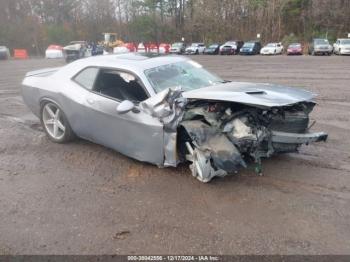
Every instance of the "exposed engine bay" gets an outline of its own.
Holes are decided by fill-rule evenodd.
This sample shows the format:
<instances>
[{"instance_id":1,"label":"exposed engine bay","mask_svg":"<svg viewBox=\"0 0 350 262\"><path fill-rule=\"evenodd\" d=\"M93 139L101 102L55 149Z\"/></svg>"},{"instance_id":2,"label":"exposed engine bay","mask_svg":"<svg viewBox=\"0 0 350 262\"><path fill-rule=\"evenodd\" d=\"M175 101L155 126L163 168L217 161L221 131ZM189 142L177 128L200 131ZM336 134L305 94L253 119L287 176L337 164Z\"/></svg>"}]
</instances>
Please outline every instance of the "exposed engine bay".
<instances>
[{"instance_id":1,"label":"exposed engine bay","mask_svg":"<svg viewBox=\"0 0 350 262\"><path fill-rule=\"evenodd\" d=\"M309 114L312 110L315 104L312 102L304 102L290 106L280 108L264 109L237 104L219 102L197 101L188 104L184 115L179 134L181 148L185 143L185 148L179 149L183 157L185 153L186 159L192 162L191 169L193 175L203 182L208 182L215 176L224 176L230 173L237 172L240 168L245 167L252 161L257 164L257 172L261 172L260 164L262 158L269 157L276 153L280 153L295 152L304 142L308 143L312 141L302 141L297 139L287 139L293 134L303 134L307 133L309 125ZM325 141L327 137L326 135L321 135L316 139Z\"/></svg>"},{"instance_id":2,"label":"exposed engine bay","mask_svg":"<svg viewBox=\"0 0 350 262\"><path fill-rule=\"evenodd\" d=\"M266 158L278 153L296 152L302 144L327 140L328 135L322 132L316 133L309 133L310 125L309 115L316 103L310 101L305 101L285 106L274 107L254 106L232 102L189 99L182 97L180 90L168 90L162 95L156 98L148 100L148 103L142 103L141 108L155 117L159 118L164 125L166 150L165 148L165 165L177 165L173 162L180 162L189 161L193 163L189 166L194 177L203 182L208 182L214 177L223 177L230 173L237 173L241 167L247 168L249 164L254 163L256 172L261 174L261 159ZM177 147L177 156L171 155L173 146Z\"/></svg>"}]
</instances>

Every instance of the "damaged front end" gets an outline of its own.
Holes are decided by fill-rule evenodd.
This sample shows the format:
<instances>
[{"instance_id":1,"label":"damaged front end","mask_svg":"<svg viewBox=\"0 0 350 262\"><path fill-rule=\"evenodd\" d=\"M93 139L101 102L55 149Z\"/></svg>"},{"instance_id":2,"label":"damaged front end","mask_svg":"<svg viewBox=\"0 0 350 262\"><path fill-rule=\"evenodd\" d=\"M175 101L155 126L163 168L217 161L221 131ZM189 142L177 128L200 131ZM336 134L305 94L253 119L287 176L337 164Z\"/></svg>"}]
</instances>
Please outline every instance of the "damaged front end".
<instances>
[{"instance_id":1,"label":"damaged front end","mask_svg":"<svg viewBox=\"0 0 350 262\"><path fill-rule=\"evenodd\" d=\"M208 182L214 177L223 177L230 173L236 173L241 167L247 167L250 163L254 163L256 172L261 174L261 159L266 158L278 153L296 152L301 145L321 141L326 141L328 135L324 133L309 133L309 115L316 103L306 101L298 102L290 105L273 107L266 107L252 106L235 102L200 100L202 99L187 99L181 96L181 91L177 89L173 90L169 89L141 104L141 108L147 111L153 116L159 118L164 125L165 166L175 166L180 162L189 161L193 163L189 166L194 177L203 182Z\"/></svg>"},{"instance_id":2,"label":"damaged front end","mask_svg":"<svg viewBox=\"0 0 350 262\"><path fill-rule=\"evenodd\" d=\"M203 182L207 182L216 176L224 176L229 173L236 173L240 168L245 167L253 161L256 165L256 172L261 174L261 159L269 157L277 153L295 152L303 144L308 144L312 142L326 141L328 135L324 133L308 133L309 121L309 114L312 110L314 106L314 102L301 102L293 105L276 108L263 109L235 103L221 102L196 101L188 104L183 119L183 121L179 124L183 127L181 136L185 137L185 143L189 153L187 159L192 161L191 169L193 175Z\"/></svg>"}]
</instances>

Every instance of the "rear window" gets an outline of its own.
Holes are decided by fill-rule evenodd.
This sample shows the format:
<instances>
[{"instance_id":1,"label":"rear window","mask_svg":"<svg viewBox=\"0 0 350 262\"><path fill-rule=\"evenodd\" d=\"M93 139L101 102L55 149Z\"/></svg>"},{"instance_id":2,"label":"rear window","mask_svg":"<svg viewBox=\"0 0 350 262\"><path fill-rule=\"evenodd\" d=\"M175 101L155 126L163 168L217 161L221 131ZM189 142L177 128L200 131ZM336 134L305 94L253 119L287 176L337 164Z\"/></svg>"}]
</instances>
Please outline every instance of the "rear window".
<instances>
[{"instance_id":1,"label":"rear window","mask_svg":"<svg viewBox=\"0 0 350 262\"><path fill-rule=\"evenodd\" d=\"M316 39L315 42L315 44L320 45L328 45L329 43L330 42L326 39Z\"/></svg>"},{"instance_id":2,"label":"rear window","mask_svg":"<svg viewBox=\"0 0 350 262\"><path fill-rule=\"evenodd\" d=\"M93 86L99 70L97 68L89 67L91 68L87 68L80 72L73 80L82 86L90 90L92 90Z\"/></svg>"}]
</instances>

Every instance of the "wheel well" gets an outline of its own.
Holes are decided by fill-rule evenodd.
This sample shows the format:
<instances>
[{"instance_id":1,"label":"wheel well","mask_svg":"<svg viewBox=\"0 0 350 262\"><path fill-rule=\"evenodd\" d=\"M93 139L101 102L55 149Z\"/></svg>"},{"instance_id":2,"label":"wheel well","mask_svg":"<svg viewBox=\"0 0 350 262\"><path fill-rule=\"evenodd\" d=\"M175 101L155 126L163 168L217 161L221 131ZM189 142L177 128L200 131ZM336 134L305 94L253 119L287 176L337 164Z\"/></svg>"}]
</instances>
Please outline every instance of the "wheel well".
<instances>
[{"instance_id":1,"label":"wheel well","mask_svg":"<svg viewBox=\"0 0 350 262\"><path fill-rule=\"evenodd\" d=\"M181 162L185 162L186 160L186 155L188 152L187 148L185 143L188 142L192 143L192 140L190 136L184 127L180 125L177 130L177 151L179 155L179 158Z\"/></svg>"},{"instance_id":2,"label":"wheel well","mask_svg":"<svg viewBox=\"0 0 350 262\"><path fill-rule=\"evenodd\" d=\"M51 99L47 98L44 98L40 100L40 111L41 111L44 105L49 102L56 104L57 106L61 108L61 107L58 103Z\"/></svg>"}]
</instances>

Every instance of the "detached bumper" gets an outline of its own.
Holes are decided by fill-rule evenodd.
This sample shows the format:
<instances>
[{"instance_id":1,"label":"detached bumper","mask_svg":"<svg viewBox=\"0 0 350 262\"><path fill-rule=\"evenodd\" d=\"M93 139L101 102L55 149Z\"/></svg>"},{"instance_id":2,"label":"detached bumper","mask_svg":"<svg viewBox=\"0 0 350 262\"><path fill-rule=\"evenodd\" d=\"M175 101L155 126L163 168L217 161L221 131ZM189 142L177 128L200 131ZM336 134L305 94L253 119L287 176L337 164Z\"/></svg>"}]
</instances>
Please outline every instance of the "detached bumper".
<instances>
[{"instance_id":1,"label":"detached bumper","mask_svg":"<svg viewBox=\"0 0 350 262\"><path fill-rule=\"evenodd\" d=\"M308 144L313 142L317 142L326 141L328 137L328 134L324 133L324 132L308 133L303 134L293 133L289 133L276 131L272 131L272 142L276 143L291 144Z\"/></svg>"}]
</instances>

